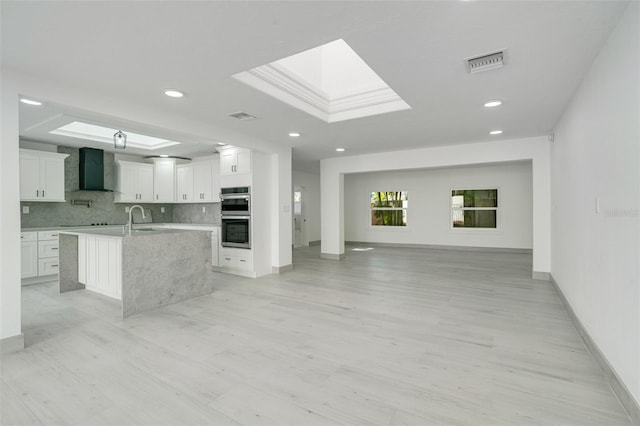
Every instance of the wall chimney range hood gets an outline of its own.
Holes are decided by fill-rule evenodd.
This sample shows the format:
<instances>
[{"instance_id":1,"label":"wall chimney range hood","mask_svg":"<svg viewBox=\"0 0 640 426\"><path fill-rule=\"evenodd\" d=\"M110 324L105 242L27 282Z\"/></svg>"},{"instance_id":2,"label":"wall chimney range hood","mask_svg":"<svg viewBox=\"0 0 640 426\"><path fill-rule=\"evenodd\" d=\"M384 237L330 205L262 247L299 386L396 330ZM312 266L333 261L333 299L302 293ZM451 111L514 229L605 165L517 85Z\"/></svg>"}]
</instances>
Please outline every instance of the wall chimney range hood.
<instances>
[{"instance_id":1,"label":"wall chimney range hood","mask_svg":"<svg viewBox=\"0 0 640 426\"><path fill-rule=\"evenodd\" d=\"M113 192L110 190L104 188L104 154L103 150L85 147L79 149L79 189L81 190Z\"/></svg>"}]
</instances>

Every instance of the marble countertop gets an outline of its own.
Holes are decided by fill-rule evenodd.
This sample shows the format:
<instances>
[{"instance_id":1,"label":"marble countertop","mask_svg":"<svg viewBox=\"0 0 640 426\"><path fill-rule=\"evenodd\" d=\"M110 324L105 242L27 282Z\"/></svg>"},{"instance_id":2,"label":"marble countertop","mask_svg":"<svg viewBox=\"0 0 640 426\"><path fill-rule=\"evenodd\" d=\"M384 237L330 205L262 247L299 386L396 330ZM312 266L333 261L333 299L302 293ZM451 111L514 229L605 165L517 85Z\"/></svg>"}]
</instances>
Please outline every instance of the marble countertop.
<instances>
[{"instance_id":1,"label":"marble countertop","mask_svg":"<svg viewBox=\"0 0 640 426\"><path fill-rule=\"evenodd\" d=\"M54 226L48 227L26 228L21 228L21 232L53 231L51 230L66 231L95 230L95 231L115 229L120 229L127 224L117 224L113 225L92 226L90 225L70 226ZM197 230L197 228L203 228L203 230L207 230L221 227L220 225L212 224L177 223L176 223L146 223L142 224L134 224L134 228L141 227L151 227L166 228L184 226L185 229L192 229Z\"/></svg>"},{"instance_id":2,"label":"marble countertop","mask_svg":"<svg viewBox=\"0 0 640 426\"><path fill-rule=\"evenodd\" d=\"M80 230L76 229L66 229L58 231L62 234L75 235L95 235L121 238L126 237L136 237L152 235L165 234L180 233L198 231L197 229L192 229L188 230L182 229L174 229L156 228L148 226L135 228L133 228L130 234L126 226L118 226L120 227L105 229L106 228L98 229L84 229Z\"/></svg>"}]
</instances>

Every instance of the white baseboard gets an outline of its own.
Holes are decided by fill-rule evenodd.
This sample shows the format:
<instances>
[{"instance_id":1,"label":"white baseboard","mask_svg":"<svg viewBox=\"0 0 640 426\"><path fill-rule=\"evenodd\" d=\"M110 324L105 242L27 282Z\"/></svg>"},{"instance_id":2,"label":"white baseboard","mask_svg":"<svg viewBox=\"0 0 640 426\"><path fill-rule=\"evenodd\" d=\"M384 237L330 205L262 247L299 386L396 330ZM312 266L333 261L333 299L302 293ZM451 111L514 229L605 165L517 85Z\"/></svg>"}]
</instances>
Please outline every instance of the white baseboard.
<instances>
[{"instance_id":1,"label":"white baseboard","mask_svg":"<svg viewBox=\"0 0 640 426\"><path fill-rule=\"evenodd\" d=\"M291 264L287 265L281 266L280 267L272 266L272 273L275 274L280 274L286 272L292 271L293 269L293 265Z\"/></svg>"},{"instance_id":2,"label":"white baseboard","mask_svg":"<svg viewBox=\"0 0 640 426\"><path fill-rule=\"evenodd\" d=\"M6 338L0 340L0 354L6 354L18 351L23 350L25 346L24 341L24 335L22 332L21 334L14 336Z\"/></svg>"},{"instance_id":3,"label":"white baseboard","mask_svg":"<svg viewBox=\"0 0 640 426\"><path fill-rule=\"evenodd\" d=\"M551 277L549 272L533 271L532 274L532 279L536 280L549 281L550 281Z\"/></svg>"},{"instance_id":4,"label":"white baseboard","mask_svg":"<svg viewBox=\"0 0 640 426\"><path fill-rule=\"evenodd\" d=\"M632 424L640 425L640 405L620 378L596 343L591 337L577 316L555 280L551 274L549 274L550 281L561 299L569 314L586 347L594 356L604 373L606 380L632 420Z\"/></svg>"},{"instance_id":5,"label":"white baseboard","mask_svg":"<svg viewBox=\"0 0 640 426\"><path fill-rule=\"evenodd\" d=\"M339 254L325 253L321 253L320 256L322 259L337 260L342 260L345 258L345 254L343 253Z\"/></svg>"},{"instance_id":6,"label":"white baseboard","mask_svg":"<svg viewBox=\"0 0 640 426\"><path fill-rule=\"evenodd\" d=\"M507 253L532 254L532 249L514 248L490 247L466 246L443 245L429 244L415 244L393 243L364 242L352 241L345 241L345 245L352 245L376 247L405 248L427 249L442 250L471 251L479 251L491 253Z\"/></svg>"}]
</instances>

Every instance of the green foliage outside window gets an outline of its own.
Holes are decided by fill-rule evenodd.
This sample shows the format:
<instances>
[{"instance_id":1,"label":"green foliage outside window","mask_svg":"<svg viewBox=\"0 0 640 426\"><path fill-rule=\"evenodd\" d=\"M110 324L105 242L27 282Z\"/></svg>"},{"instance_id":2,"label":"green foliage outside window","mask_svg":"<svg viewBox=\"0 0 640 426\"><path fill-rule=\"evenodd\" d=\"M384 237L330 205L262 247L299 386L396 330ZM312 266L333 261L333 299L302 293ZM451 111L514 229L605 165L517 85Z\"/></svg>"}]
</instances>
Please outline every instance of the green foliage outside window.
<instances>
[{"instance_id":1,"label":"green foliage outside window","mask_svg":"<svg viewBox=\"0 0 640 426\"><path fill-rule=\"evenodd\" d=\"M370 198L371 218L371 226L407 226L407 215L408 199L406 191L392 191L388 192L371 192Z\"/></svg>"}]
</instances>

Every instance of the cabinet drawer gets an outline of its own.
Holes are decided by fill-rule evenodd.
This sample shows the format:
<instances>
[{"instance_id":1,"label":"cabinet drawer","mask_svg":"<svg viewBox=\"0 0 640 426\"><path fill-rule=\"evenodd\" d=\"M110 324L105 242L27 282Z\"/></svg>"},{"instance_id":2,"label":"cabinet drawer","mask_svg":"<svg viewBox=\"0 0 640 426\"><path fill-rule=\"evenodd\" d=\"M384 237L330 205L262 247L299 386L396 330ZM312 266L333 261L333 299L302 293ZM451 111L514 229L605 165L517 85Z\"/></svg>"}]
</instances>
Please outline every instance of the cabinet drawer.
<instances>
[{"instance_id":1,"label":"cabinet drawer","mask_svg":"<svg viewBox=\"0 0 640 426\"><path fill-rule=\"evenodd\" d=\"M253 266L252 263L252 257L250 253L246 254L235 254L224 253L220 255L220 266L230 268L251 270Z\"/></svg>"},{"instance_id":2,"label":"cabinet drawer","mask_svg":"<svg viewBox=\"0 0 640 426\"><path fill-rule=\"evenodd\" d=\"M235 265L235 256L227 255L224 255L220 256L220 266L227 267L234 267Z\"/></svg>"},{"instance_id":3,"label":"cabinet drawer","mask_svg":"<svg viewBox=\"0 0 640 426\"><path fill-rule=\"evenodd\" d=\"M44 241L38 241L38 257L41 258L58 257L59 245L57 238L56 240Z\"/></svg>"},{"instance_id":4,"label":"cabinet drawer","mask_svg":"<svg viewBox=\"0 0 640 426\"><path fill-rule=\"evenodd\" d=\"M39 259L38 264L38 275L41 276L54 274L58 274L59 266L58 258L49 258L47 259Z\"/></svg>"},{"instance_id":5,"label":"cabinet drawer","mask_svg":"<svg viewBox=\"0 0 640 426\"><path fill-rule=\"evenodd\" d=\"M37 237L38 233L36 232L21 232L21 242L37 241Z\"/></svg>"},{"instance_id":6,"label":"cabinet drawer","mask_svg":"<svg viewBox=\"0 0 640 426\"><path fill-rule=\"evenodd\" d=\"M58 237L59 231L40 231L37 233L39 237L37 237L39 241L58 240Z\"/></svg>"}]
</instances>

